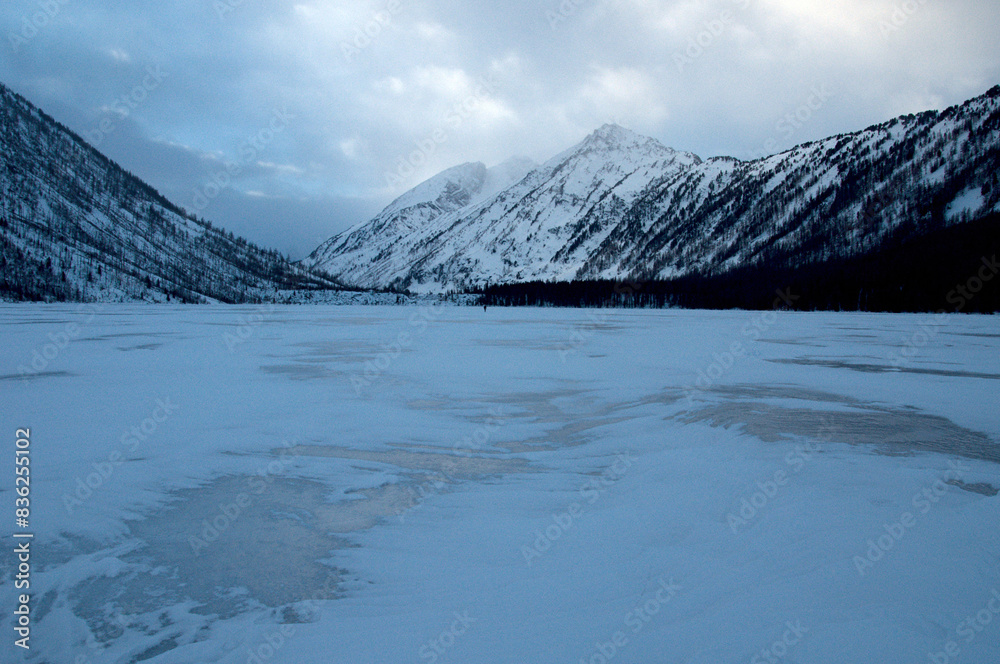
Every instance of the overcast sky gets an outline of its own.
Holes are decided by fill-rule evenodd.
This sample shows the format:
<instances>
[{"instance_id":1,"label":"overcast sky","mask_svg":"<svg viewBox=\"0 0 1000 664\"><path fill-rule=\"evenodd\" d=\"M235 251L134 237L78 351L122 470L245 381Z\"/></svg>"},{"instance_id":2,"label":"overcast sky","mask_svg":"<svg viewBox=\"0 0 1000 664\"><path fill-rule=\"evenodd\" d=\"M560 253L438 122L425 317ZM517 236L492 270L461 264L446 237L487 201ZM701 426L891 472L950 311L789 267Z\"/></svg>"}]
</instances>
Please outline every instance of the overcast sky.
<instances>
[{"instance_id":1,"label":"overcast sky","mask_svg":"<svg viewBox=\"0 0 1000 664\"><path fill-rule=\"evenodd\" d=\"M993 0L509 0L502 2L459 0L5 0L0 7L0 80L84 137L180 205L253 240L300 258L329 236L375 214L395 196L442 169L467 161L483 161L489 166L519 154L542 162L609 121L702 156L755 157L828 135L856 130L897 115L956 104L1000 84L1000 2Z\"/></svg>"}]
</instances>

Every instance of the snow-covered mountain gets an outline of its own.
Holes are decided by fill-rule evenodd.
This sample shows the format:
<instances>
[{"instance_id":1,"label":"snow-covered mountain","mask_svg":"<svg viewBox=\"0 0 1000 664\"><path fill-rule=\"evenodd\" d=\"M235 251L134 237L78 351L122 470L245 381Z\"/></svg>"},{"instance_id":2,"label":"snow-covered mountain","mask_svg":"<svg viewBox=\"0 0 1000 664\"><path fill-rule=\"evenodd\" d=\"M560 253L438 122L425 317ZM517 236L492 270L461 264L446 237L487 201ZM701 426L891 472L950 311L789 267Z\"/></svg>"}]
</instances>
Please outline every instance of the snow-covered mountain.
<instances>
[{"instance_id":1,"label":"snow-covered mountain","mask_svg":"<svg viewBox=\"0 0 1000 664\"><path fill-rule=\"evenodd\" d=\"M353 281L383 283L395 279L396 275L383 273L384 258L397 255L398 249L395 245L399 238L419 233L437 220L471 209L480 203L493 197L522 178L537 165L528 158L514 158L489 169L482 163L468 163L450 168L418 185L395 200L370 222L360 224L328 240L302 262L307 266L328 270L337 256L351 255L357 257L357 261L342 269L338 263L333 271L350 273ZM368 270L363 276L358 273L362 270Z\"/></svg>"},{"instance_id":2,"label":"snow-covered mountain","mask_svg":"<svg viewBox=\"0 0 1000 664\"><path fill-rule=\"evenodd\" d=\"M332 282L286 260L275 251L266 250L189 215L21 97L0 84L0 296L13 299L84 300L98 301L163 300L246 302L273 298L277 291L331 287Z\"/></svg>"},{"instance_id":3,"label":"snow-covered mountain","mask_svg":"<svg viewBox=\"0 0 1000 664\"><path fill-rule=\"evenodd\" d=\"M482 180L482 165L464 165L440 174L401 197L373 220L330 239L304 261L355 287L403 287L416 291L436 291L495 283L541 280L667 278L688 273L716 273L759 262L819 261L872 251L902 230L918 233L979 217L1000 208L1000 86L982 96L944 111L909 115L857 132L801 145L777 155L749 162L726 157L703 160L611 124L601 127L579 144L545 163L490 198L473 195L465 182Z\"/></svg>"}]
</instances>

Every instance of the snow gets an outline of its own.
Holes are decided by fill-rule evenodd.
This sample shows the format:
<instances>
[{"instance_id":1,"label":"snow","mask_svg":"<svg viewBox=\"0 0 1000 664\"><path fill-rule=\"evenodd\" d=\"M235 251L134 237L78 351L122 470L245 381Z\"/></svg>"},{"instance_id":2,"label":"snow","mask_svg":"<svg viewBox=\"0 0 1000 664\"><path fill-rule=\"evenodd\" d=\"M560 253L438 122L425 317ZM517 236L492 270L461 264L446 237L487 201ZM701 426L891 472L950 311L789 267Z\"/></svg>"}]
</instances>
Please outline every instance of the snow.
<instances>
[{"instance_id":1,"label":"snow","mask_svg":"<svg viewBox=\"0 0 1000 664\"><path fill-rule=\"evenodd\" d=\"M447 195L450 190L463 190L470 193L475 193L481 188L486 175L486 167L481 163L466 163L448 169L419 184L396 199L388 206L384 212L399 212L407 208L424 203L432 203Z\"/></svg>"},{"instance_id":2,"label":"snow","mask_svg":"<svg viewBox=\"0 0 1000 664\"><path fill-rule=\"evenodd\" d=\"M531 171L538 166L534 161L526 157L513 157L487 170L486 178L481 192L475 199L473 204L491 199L500 192L523 179Z\"/></svg>"},{"instance_id":3,"label":"snow","mask_svg":"<svg viewBox=\"0 0 1000 664\"><path fill-rule=\"evenodd\" d=\"M76 662L389 662L748 662L768 648L785 662L918 662L954 643L965 662L998 661L1000 624L991 593L1000 590L1000 453L995 381L1000 380L1000 328L997 317L714 312L462 308L420 303L407 307L0 305L4 347L0 389L8 425L32 428L33 632L29 661ZM8 575L0 588L0 617L9 636L14 589ZM1 502L12 506L13 473L3 473ZM977 615L992 622L969 632Z\"/></svg>"},{"instance_id":4,"label":"snow","mask_svg":"<svg viewBox=\"0 0 1000 664\"><path fill-rule=\"evenodd\" d=\"M430 178L398 197L372 220L359 223L326 241L302 262L308 266L337 271L342 269L335 263L337 255L346 248L359 260L351 269L344 271L342 275L348 283L356 283L359 278L371 278L371 273L364 274L364 270L372 270L381 276L389 270L384 266L372 266L372 257L399 250L399 236L433 234L436 230L448 225L457 215L468 213L520 180L537 165L526 157L514 157L488 169L481 163L466 163L448 169ZM381 286L389 285L391 279L382 279Z\"/></svg>"},{"instance_id":5,"label":"snow","mask_svg":"<svg viewBox=\"0 0 1000 664\"><path fill-rule=\"evenodd\" d=\"M985 201L980 187L973 187L960 192L948 206L945 214L947 221L951 222L957 218L963 213L973 214L981 210L985 204Z\"/></svg>"},{"instance_id":6,"label":"snow","mask_svg":"<svg viewBox=\"0 0 1000 664\"><path fill-rule=\"evenodd\" d=\"M612 124L604 125L580 142L519 177L532 163L513 159L516 176L503 163L481 176L486 166L468 164L443 172L399 199L405 202L426 201L402 210L398 200L374 219L326 242L305 261L354 286L377 288L393 286L419 293L438 293L512 281L571 279L629 279L636 274L654 274L659 278L756 262L760 248L773 243L775 229L798 228L774 246L794 255L796 247L809 254L812 246L829 246L844 256L868 250L908 219L902 210L913 208L918 183L947 189L949 183L964 187L989 177L988 167L966 175L940 165L978 163L997 141L998 132L985 124L998 100L983 96L946 115L923 114L800 145L778 154L747 162L724 158L704 160ZM838 182L869 170L873 163L892 169L860 189L851 185L852 204L829 211ZM485 184L460 190L479 193L455 199L443 185L472 167ZM877 236L858 226L858 209L870 216L875 208L882 225ZM892 153L903 140L915 146L914 162L904 164ZM977 203L971 190L952 205L951 217ZM873 192L891 190L894 205L872 199ZM492 176L504 172L509 185L502 189ZM843 228L859 227L859 233L844 235ZM977 123L980 129L970 132L962 128Z\"/></svg>"},{"instance_id":7,"label":"snow","mask_svg":"<svg viewBox=\"0 0 1000 664\"><path fill-rule=\"evenodd\" d=\"M0 84L0 118L21 130L0 133L0 216L5 220L3 233L7 254L26 257L25 273L13 274L9 287L29 299L82 299L94 301L164 301L179 294L188 299L254 300L276 285L271 278L275 273L314 281L315 277L285 264L284 260L191 219L178 208L165 203L152 189L95 152L93 148ZM178 278L195 272L198 278Z\"/></svg>"},{"instance_id":8,"label":"snow","mask_svg":"<svg viewBox=\"0 0 1000 664\"><path fill-rule=\"evenodd\" d=\"M329 239L306 260L307 265L314 265L352 284L387 286L408 275L416 263L429 269L444 266L444 281L426 273L406 286L416 293L442 292L462 286L454 273L483 275L480 282L565 275L574 276L586 257L614 228L610 225L575 249L572 256L556 263L551 258L575 235L571 227L578 222L604 219L610 210L617 215L640 196L654 178L661 178L701 161L695 155L677 152L651 139L614 125L605 125L576 145L537 167L527 159L516 158L487 170L482 183L465 206L438 205L417 224L404 223L411 202L428 200L447 183L471 167L484 168L481 164L459 166L439 174L403 196L369 222Z\"/></svg>"}]
</instances>

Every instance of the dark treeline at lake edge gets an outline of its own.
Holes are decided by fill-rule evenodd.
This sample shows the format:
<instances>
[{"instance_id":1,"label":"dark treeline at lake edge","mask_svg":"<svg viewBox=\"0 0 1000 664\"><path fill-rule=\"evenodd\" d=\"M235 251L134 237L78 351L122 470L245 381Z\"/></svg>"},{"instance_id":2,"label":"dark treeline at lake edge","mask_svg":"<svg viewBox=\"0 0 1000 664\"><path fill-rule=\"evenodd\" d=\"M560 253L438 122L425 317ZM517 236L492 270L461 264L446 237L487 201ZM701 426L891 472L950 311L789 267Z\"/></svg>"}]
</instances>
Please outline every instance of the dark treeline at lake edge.
<instances>
[{"instance_id":1,"label":"dark treeline at lake edge","mask_svg":"<svg viewBox=\"0 0 1000 664\"><path fill-rule=\"evenodd\" d=\"M523 306L730 309L764 310L776 307L807 311L932 312L994 313L1000 311L1000 294L997 256L1000 252L1000 214L994 213L980 219L914 236L903 231L876 251L865 255L803 264L756 264L721 274L698 274L663 280L530 282L489 286L481 290L481 303L490 306Z\"/></svg>"}]
</instances>

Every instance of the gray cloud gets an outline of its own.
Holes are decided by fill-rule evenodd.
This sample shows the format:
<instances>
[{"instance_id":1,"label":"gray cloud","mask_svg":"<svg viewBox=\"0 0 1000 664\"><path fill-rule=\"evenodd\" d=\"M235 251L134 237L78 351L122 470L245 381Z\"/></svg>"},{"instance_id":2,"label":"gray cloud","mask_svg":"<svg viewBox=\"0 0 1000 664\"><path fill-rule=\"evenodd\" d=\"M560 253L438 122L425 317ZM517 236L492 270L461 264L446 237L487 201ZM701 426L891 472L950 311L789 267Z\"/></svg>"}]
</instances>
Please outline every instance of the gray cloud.
<instances>
[{"instance_id":1,"label":"gray cloud","mask_svg":"<svg viewBox=\"0 0 1000 664\"><path fill-rule=\"evenodd\" d=\"M232 164L240 168L198 214L258 242L301 256L325 237L368 217L401 191L453 164L481 160L490 164L521 154L543 161L609 120L702 156L751 157L835 133L859 129L892 116L955 104L1000 82L1000 47L993 33L1000 20L1000 4L965 0L846 0L831 3L812 0L553 0L488 3L451 0L361 0L342 1L180 0L171 4L141 0L10 0L0 10L0 79L91 141L181 205L194 210L198 195ZM271 127L276 111L288 119L279 131ZM150 70L162 75L151 85Z\"/></svg>"}]
</instances>

